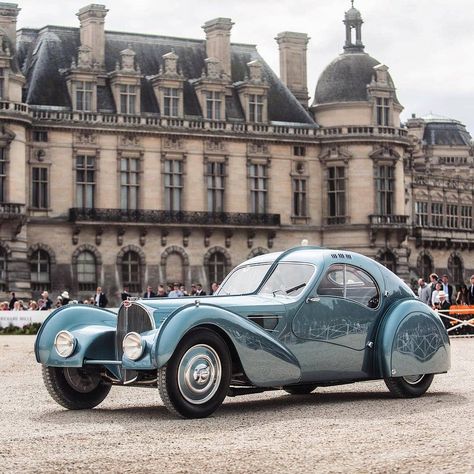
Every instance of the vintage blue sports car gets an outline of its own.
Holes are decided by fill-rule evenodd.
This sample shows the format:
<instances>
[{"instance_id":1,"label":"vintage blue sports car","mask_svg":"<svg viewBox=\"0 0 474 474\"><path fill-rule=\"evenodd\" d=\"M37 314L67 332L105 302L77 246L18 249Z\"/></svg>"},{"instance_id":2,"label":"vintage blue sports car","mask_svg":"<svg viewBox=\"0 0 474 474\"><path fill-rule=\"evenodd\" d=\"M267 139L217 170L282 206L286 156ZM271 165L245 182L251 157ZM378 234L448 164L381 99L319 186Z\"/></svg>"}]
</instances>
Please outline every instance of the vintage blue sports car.
<instances>
[{"instance_id":1,"label":"vintage blue sports car","mask_svg":"<svg viewBox=\"0 0 474 474\"><path fill-rule=\"evenodd\" d=\"M52 313L42 325L35 344L36 359L42 364L44 382L53 399L68 409L93 408L104 400L113 385L147 386L158 389L165 406L172 412L183 417L196 418L208 416L218 408L226 397L282 389L291 394L308 394L317 387L375 379L384 379L391 393L397 397L418 397L428 389L435 374L444 373L450 368L450 343L440 317L427 306L416 299L410 288L391 272L371 259L352 252L308 247L297 247L286 251L258 256L238 265L226 278L215 296L124 301L118 312L80 305L68 305Z\"/></svg>"}]
</instances>

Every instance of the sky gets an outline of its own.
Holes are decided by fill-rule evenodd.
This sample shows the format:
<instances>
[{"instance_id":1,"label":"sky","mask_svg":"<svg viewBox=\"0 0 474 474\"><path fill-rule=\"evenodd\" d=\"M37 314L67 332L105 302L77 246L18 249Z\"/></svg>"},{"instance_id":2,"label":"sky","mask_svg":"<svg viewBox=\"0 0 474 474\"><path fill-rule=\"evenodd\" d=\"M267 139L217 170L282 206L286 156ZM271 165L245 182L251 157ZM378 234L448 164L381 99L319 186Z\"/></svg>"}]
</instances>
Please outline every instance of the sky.
<instances>
[{"instance_id":1,"label":"sky","mask_svg":"<svg viewBox=\"0 0 474 474\"><path fill-rule=\"evenodd\" d=\"M420 117L432 113L462 121L474 137L474 61L471 56L474 49L474 31L471 24L474 7L473 0L356 0L353 5L361 12L363 20L362 37L366 52L388 67L396 86L398 99L404 106L403 121L415 114ZM344 14L350 7L350 0L168 0L95 0L109 9L106 19L106 29L111 30L195 38L205 38L201 27L206 21L218 17L231 18L234 23L231 42L255 44L266 62L279 74L279 55L275 37L281 31L293 31L307 33L311 38L308 47L308 94L313 97L318 77L327 65L342 52L345 35L343 20ZM18 20L18 27L41 27L48 24L68 26L79 26L75 13L82 7L92 2L85 0L17 0L21 10Z\"/></svg>"}]
</instances>

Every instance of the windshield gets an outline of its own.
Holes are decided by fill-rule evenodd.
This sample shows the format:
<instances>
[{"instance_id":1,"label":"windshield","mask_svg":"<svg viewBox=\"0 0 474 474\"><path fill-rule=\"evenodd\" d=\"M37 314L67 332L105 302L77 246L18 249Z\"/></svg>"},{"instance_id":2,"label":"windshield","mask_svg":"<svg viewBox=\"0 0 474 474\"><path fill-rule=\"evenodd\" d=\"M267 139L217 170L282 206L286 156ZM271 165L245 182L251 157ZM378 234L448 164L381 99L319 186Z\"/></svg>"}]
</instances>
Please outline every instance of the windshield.
<instances>
[{"instance_id":1,"label":"windshield","mask_svg":"<svg viewBox=\"0 0 474 474\"><path fill-rule=\"evenodd\" d=\"M312 265L286 262L278 264L270 277L259 292L261 294L269 294L274 296L278 295L282 295L294 297L299 295L304 289L315 272L316 268Z\"/></svg>"},{"instance_id":2,"label":"windshield","mask_svg":"<svg viewBox=\"0 0 474 474\"><path fill-rule=\"evenodd\" d=\"M247 294L255 292L271 265L271 263L264 263L266 264L250 265L239 268L234 271L219 289L217 295L236 295Z\"/></svg>"}]
</instances>

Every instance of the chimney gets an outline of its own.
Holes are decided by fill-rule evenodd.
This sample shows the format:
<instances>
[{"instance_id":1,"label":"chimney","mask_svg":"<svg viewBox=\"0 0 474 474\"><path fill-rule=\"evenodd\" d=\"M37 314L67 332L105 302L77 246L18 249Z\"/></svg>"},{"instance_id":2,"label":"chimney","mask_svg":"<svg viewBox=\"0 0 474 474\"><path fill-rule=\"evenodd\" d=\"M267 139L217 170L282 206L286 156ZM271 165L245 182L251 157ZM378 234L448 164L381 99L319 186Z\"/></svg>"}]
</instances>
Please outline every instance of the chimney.
<instances>
[{"instance_id":1,"label":"chimney","mask_svg":"<svg viewBox=\"0 0 474 474\"><path fill-rule=\"evenodd\" d=\"M91 4L80 9L77 15L80 21L80 38L81 46L88 46L91 50L91 58L93 63L97 63L101 66L104 66L105 48L104 20L108 11L104 5L96 4Z\"/></svg>"},{"instance_id":2,"label":"chimney","mask_svg":"<svg viewBox=\"0 0 474 474\"><path fill-rule=\"evenodd\" d=\"M282 32L277 35L276 40L279 46L280 56L280 77L283 82L290 90L302 105L307 109L309 100L307 86L307 64L306 57L307 45L310 38L305 33L287 32Z\"/></svg>"},{"instance_id":3,"label":"chimney","mask_svg":"<svg viewBox=\"0 0 474 474\"><path fill-rule=\"evenodd\" d=\"M231 57L230 32L234 23L228 18L218 18L206 22L202 28L204 29L206 36L206 54L208 58L215 58L219 60L223 71L227 76L231 77Z\"/></svg>"},{"instance_id":4,"label":"chimney","mask_svg":"<svg viewBox=\"0 0 474 474\"><path fill-rule=\"evenodd\" d=\"M10 52L13 54L16 47L16 29L17 17L20 11L17 4L0 2L0 28L5 32L9 39L11 43L11 48L14 49Z\"/></svg>"}]
</instances>

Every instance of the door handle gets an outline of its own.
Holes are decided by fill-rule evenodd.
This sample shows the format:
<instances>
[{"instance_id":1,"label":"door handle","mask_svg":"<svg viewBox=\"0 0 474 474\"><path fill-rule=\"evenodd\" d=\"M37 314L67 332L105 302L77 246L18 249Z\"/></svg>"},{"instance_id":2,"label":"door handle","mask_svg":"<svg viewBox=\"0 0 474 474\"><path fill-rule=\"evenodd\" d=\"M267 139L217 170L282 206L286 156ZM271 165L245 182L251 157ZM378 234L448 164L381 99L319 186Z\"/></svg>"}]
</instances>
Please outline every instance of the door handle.
<instances>
[{"instance_id":1,"label":"door handle","mask_svg":"<svg viewBox=\"0 0 474 474\"><path fill-rule=\"evenodd\" d=\"M306 299L306 303L317 302L321 301L319 297L309 297Z\"/></svg>"}]
</instances>

